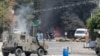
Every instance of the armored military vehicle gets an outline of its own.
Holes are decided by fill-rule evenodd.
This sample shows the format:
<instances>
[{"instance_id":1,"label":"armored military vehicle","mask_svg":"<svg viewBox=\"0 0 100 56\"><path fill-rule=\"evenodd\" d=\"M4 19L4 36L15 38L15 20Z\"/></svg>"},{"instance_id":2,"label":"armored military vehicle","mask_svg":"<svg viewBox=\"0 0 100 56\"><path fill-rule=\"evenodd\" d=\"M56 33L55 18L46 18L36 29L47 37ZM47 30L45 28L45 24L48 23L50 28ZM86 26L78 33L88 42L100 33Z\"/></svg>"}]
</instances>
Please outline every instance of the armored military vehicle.
<instances>
[{"instance_id":1,"label":"armored military vehicle","mask_svg":"<svg viewBox=\"0 0 100 56\"><path fill-rule=\"evenodd\" d=\"M30 36L26 34L24 33L26 32L22 33L14 33L8 34L7 31L3 33L3 41L2 50L3 56L8 56L10 52L11 53L16 55L14 56L22 56L20 55L24 52L26 56L30 56L31 53L34 53L38 55L38 56L42 56L47 54L47 49L48 47L45 43L39 42L37 38L35 37Z\"/></svg>"},{"instance_id":2,"label":"armored military vehicle","mask_svg":"<svg viewBox=\"0 0 100 56\"><path fill-rule=\"evenodd\" d=\"M96 44L95 51L98 56L100 56L100 38L99 36L96 40ZM96 29L94 31L99 33L97 34L100 34L100 30Z\"/></svg>"}]
</instances>

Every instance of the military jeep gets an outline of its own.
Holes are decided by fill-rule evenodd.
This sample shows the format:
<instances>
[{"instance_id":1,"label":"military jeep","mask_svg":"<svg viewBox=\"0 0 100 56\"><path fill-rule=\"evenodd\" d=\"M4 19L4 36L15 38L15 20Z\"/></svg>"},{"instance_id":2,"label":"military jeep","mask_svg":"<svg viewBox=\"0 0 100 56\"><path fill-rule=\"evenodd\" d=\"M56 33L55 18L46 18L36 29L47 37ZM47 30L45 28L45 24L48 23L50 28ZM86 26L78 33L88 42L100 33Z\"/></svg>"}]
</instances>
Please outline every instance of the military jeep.
<instances>
[{"instance_id":1,"label":"military jeep","mask_svg":"<svg viewBox=\"0 0 100 56\"><path fill-rule=\"evenodd\" d=\"M47 54L47 50L48 46L46 44L39 42L37 38L35 37L30 36L24 33L18 34L19 33L14 33L10 34L6 32L4 32L3 37L3 41L2 50L3 56L8 56L10 52L11 53L16 55L14 56L22 56L20 55L24 52L26 56L30 56L31 53L37 54L38 56L42 56Z\"/></svg>"}]
</instances>

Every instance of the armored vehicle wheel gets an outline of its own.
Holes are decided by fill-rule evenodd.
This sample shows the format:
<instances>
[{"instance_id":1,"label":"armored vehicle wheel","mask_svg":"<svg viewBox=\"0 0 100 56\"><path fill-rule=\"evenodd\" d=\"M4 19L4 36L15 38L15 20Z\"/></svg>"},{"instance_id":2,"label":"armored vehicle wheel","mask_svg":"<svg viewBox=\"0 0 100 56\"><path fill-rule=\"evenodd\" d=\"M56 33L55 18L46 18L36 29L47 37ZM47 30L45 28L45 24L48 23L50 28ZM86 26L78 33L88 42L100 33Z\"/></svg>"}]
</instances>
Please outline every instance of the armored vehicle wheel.
<instances>
[{"instance_id":1,"label":"armored vehicle wheel","mask_svg":"<svg viewBox=\"0 0 100 56\"><path fill-rule=\"evenodd\" d=\"M21 56L22 52L22 49L18 48L15 50L15 56Z\"/></svg>"},{"instance_id":2,"label":"armored vehicle wheel","mask_svg":"<svg viewBox=\"0 0 100 56\"><path fill-rule=\"evenodd\" d=\"M46 51L44 51L44 55L47 55L49 53Z\"/></svg>"},{"instance_id":3,"label":"armored vehicle wheel","mask_svg":"<svg viewBox=\"0 0 100 56\"><path fill-rule=\"evenodd\" d=\"M25 52L25 54L26 56L30 56L31 53L29 52Z\"/></svg>"},{"instance_id":4,"label":"armored vehicle wheel","mask_svg":"<svg viewBox=\"0 0 100 56\"><path fill-rule=\"evenodd\" d=\"M9 52L2 52L3 54L3 56L8 56L9 54Z\"/></svg>"},{"instance_id":5,"label":"armored vehicle wheel","mask_svg":"<svg viewBox=\"0 0 100 56\"><path fill-rule=\"evenodd\" d=\"M44 49L43 48L39 48L37 51L37 55L39 56L43 56L44 54Z\"/></svg>"}]
</instances>

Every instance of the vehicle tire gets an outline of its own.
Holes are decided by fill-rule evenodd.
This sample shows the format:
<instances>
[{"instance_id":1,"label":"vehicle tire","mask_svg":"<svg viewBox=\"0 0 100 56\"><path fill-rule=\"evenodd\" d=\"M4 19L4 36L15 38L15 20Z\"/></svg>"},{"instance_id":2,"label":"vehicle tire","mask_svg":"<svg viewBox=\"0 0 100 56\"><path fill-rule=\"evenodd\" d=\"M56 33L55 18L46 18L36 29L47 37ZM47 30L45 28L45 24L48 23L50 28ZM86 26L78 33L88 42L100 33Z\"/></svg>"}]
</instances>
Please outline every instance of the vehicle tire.
<instances>
[{"instance_id":1,"label":"vehicle tire","mask_svg":"<svg viewBox=\"0 0 100 56\"><path fill-rule=\"evenodd\" d=\"M100 56L100 52L96 55L99 56Z\"/></svg>"},{"instance_id":2,"label":"vehicle tire","mask_svg":"<svg viewBox=\"0 0 100 56\"><path fill-rule=\"evenodd\" d=\"M49 53L46 51L44 51L44 55L47 55Z\"/></svg>"},{"instance_id":3,"label":"vehicle tire","mask_svg":"<svg viewBox=\"0 0 100 56\"><path fill-rule=\"evenodd\" d=\"M29 52L25 52L25 54L26 56L30 56L31 53Z\"/></svg>"},{"instance_id":4,"label":"vehicle tire","mask_svg":"<svg viewBox=\"0 0 100 56\"><path fill-rule=\"evenodd\" d=\"M2 52L3 54L3 56L8 56L9 54L9 52Z\"/></svg>"},{"instance_id":5,"label":"vehicle tire","mask_svg":"<svg viewBox=\"0 0 100 56\"><path fill-rule=\"evenodd\" d=\"M21 48L17 48L15 51L15 56L21 56L22 53L22 49Z\"/></svg>"},{"instance_id":6,"label":"vehicle tire","mask_svg":"<svg viewBox=\"0 0 100 56\"><path fill-rule=\"evenodd\" d=\"M97 55L99 52L99 51L95 51Z\"/></svg>"},{"instance_id":7,"label":"vehicle tire","mask_svg":"<svg viewBox=\"0 0 100 56\"><path fill-rule=\"evenodd\" d=\"M39 56L43 56L44 54L44 49L43 48L39 48L37 51L37 55Z\"/></svg>"}]
</instances>

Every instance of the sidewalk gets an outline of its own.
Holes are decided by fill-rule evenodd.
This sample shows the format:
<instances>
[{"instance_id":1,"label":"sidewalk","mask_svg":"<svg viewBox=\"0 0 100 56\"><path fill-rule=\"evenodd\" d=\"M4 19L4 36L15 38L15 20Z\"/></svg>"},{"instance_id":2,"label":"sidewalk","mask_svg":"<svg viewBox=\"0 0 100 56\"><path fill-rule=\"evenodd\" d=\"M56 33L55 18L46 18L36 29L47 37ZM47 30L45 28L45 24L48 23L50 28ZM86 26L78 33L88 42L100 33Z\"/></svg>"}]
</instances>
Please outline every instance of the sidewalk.
<instances>
[{"instance_id":1,"label":"sidewalk","mask_svg":"<svg viewBox=\"0 0 100 56\"><path fill-rule=\"evenodd\" d=\"M85 55L73 54L68 55L71 56L97 56L95 55ZM62 55L43 55L46 56L64 56Z\"/></svg>"}]
</instances>

